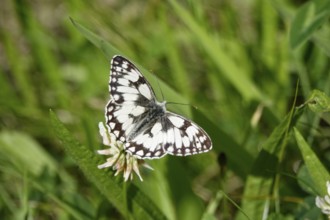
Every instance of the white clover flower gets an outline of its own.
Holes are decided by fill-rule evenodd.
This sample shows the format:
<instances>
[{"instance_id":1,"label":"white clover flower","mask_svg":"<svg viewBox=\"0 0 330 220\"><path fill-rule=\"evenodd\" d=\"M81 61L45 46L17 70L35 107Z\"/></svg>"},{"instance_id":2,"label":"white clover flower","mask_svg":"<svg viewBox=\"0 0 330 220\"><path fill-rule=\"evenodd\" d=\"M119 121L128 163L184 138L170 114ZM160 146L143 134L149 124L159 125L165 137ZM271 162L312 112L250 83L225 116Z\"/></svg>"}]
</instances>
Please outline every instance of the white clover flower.
<instances>
[{"instance_id":1,"label":"white clover flower","mask_svg":"<svg viewBox=\"0 0 330 220\"><path fill-rule=\"evenodd\" d=\"M321 209L321 210L324 214L328 215L328 216L330 220L330 181L327 181L326 186L327 184L327 189L328 195L325 195L322 199L322 197L317 196L315 202L317 207Z\"/></svg>"},{"instance_id":2,"label":"white clover flower","mask_svg":"<svg viewBox=\"0 0 330 220\"><path fill-rule=\"evenodd\" d=\"M132 181L133 177L133 170L137 175L142 182L143 180L139 171L139 165L143 165L143 166L152 170L153 169L142 160L138 159L125 151L123 143L121 141L117 141L115 135L105 128L102 122L99 122L99 131L101 135L103 140L103 144L110 147L110 148L96 151L99 154L104 155L108 155L110 156L105 163L98 166L99 169L111 167L116 171L115 176L116 176L123 171L124 180L126 181L130 178Z\"/></svg>"}]
</instances>

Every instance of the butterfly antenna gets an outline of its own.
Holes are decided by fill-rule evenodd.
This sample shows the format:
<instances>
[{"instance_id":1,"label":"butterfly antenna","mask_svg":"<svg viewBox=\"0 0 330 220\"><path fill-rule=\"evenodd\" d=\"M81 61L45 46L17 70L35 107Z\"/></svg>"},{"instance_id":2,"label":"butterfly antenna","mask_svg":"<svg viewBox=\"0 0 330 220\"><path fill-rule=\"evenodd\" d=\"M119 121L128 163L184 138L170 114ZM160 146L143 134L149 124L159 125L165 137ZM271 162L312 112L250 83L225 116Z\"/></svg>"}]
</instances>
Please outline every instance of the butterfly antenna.
<instances>
[{"instance_id":1,"label":"butterfly antenna","mask_svg":"<svg viewBox=\"0 0 330 220\"><path fill-rule=\"evenodd\" d=\"M164 99L164 95L161 88L159 81L155 74L152 74L155 79L157 82L162 98L162 101L166 100Z\"/></svg>"},{"instance_id":2,"label":"butterfly antenna","mask_svg":"<svg viewBox=\"0 0 330 220\"><path fill-rule=\"evenodd\" d=\"M164 98L164 97L160 84L158 78L156 78L158 86L162 96L162 101L166 100Z\"/></svg>"},{"instance_id":3,"label":"butterfly antenna","mask_svg":"<svg viewBox=\"0 0 330 220\"><path fill-rule=\"evenodd\" d=\"M168 104L172 104L183 105L187 105L192 107L196 109L196 110L199 109L195 106L190 104L184 103L170 102L165 103Z\"/></svg>"}]
</instances>

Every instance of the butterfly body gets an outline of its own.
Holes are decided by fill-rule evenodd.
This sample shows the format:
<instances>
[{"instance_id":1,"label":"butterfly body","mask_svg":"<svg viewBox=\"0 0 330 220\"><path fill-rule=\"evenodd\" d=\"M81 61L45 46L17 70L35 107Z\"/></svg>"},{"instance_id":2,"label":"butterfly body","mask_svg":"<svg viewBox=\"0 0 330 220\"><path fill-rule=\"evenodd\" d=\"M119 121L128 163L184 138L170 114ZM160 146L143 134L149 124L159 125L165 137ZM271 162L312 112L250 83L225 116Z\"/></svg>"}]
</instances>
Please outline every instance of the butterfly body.
<instances>
[{"instance_id":1,"label":"butterfly body","mask_svg":"<svg viewBox=\"0 0 330 220\"><path fill-rule=\"evenodd\" d=\"M153 159L162 157L168 154L179 156L185 156L209 151L212 147L211 140L205 131L196 124L181 116L166 110L166 102L158 102L154 93L150 85L133 63L121 56L114 56L111 62L111 72L109 86L110 94L111 98L106 107L106 123L112 133L114 133L118 140L124 143L125 150L138 158L145 159Z\"/></svg>"},{"instance_id":2,"label":"butterfly body","mask_svg":"<svg viewBox=\"0 0 330 220\"><path fill-rule=\"evenodd\" d=\"M154 125L154 123L164 116L166 113L166 107L165 109L166 102L161 102L161 103L156 101L155 103L150 103L149 106L149 111L147 111L145 117L141 118L140 119L134 127L133 130L128 133L126 138L128 141L132 140L142 132L148 129Z\"/></svg>"}]
</instances>

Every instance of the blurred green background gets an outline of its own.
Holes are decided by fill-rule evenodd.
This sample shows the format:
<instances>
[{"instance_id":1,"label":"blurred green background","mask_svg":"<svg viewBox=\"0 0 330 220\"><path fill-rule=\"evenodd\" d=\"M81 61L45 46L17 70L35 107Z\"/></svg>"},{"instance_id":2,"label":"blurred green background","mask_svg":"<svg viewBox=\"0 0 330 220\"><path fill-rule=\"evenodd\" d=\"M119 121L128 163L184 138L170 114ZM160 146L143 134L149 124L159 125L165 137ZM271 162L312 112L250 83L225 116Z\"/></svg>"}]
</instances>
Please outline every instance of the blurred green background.
<instances>
[{"instance_id":1,"label":"blurred green background","mask_svg":"<svg viewBox=\"0 0 330 220\"><path fill-rule=\"evenodd\" d=\"M319 171L306 163L304 151L298 147L291 133L293 125L297 126L311 149L314 161L320 162L323 170L330 169L329 113L314 113L307 109L301 113L288 116L293 106L303 104L315 88L330 94L330 50L329 1L257 0L253 1L237 0L209 1L175 0L125 1L113 0L81 1L1 0L0 12L0 218L5 219L143 219L277 219L323 219L314 202L315 195L325 190L325 184L312 174ZM141 170L144 181L140 182L136 176L132 183L123 183L121 174L114 178L112 171L98 170L96 166L105 162L105 158L96 154L96 150L103 148L97 125L104 120L104 108L109 98L108 87L110 58L115 54L121 54L142 67L159 98L161 88L167 101L189 103L198 109L170 104L169 109L193 119L210 134L214 145L212 152L184 158L168 156L159 160L147 161L155 171ZM78 142L93 156L79 159L79 147L65 151L69 141L55 131L49 115L50 108L65 127L69 130L73 147ZM261 148L265 150L278 161L274 165L264 157ZM93 172L104 176L103 182L93 176ZM108 178L111 187L106 187ZM298 93L295 101L296 84ZM259 171L267 174L258 176Z\"/></svg>"}]
</instances>

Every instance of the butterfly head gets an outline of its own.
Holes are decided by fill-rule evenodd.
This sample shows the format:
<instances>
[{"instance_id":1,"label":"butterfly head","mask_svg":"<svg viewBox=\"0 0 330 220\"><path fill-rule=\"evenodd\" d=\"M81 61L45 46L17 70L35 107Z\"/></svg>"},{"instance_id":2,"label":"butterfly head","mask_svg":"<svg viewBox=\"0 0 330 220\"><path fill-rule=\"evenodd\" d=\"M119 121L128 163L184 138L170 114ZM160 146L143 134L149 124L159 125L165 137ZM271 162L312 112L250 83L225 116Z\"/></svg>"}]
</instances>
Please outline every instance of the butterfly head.
<instances>
[{"instance_id":1,"label":"butterfly head","mask_svg":"<svg viewBox=\"0 0 330 220\"><path fill-rule=\"evenodd\" d=\"M164 114L166 111L166 101L160 102L156 101L154 107L155 110L161 114Z\"/></svg>"}]
</instances>

